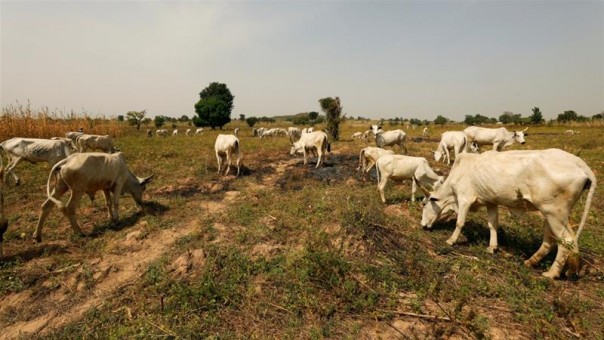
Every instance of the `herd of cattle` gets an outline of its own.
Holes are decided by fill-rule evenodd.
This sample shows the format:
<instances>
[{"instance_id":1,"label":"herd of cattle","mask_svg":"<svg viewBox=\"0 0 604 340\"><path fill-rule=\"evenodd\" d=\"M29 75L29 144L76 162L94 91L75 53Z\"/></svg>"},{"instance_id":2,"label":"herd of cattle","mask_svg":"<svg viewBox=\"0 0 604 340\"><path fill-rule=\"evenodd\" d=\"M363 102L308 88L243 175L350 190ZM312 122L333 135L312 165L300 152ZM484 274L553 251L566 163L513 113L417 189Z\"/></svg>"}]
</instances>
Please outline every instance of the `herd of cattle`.
<instances>
[{"instance_id":1,"label":"herd of cattle","mask_svg":"<svg viewBox=\"0 0 604 340\"><path fill-rule=\"evenodd\" d=\"M454 153L455 161L447 178L436 173L425 158L409 156L406 145L406 134L402 129L384 131L380 125L371 125L369 130L353 134L352 138L368 138L372 135L377 147L367 147L360 150L358 170L365 174L375 165L381 201L386 202L384 190L388 180L412 180L412 202L418 186L425 194L421 225L428 229L445 212L452 211L457 214L456 229L446 243L452 245L456 242L470 210L486 205L490 232L489 253L497 249L498 206L506 206L513 212L540 211L545 218L544 239L539 249L525 264L529 266L536 265L557 243L558 249L555 261L544 276L552 278L559 277L567 261L569 275L578 271L578 239L585 225L596 185L595 175L582 159L559 149L537 150L501 151L515 142L525 144L526 130L510 132L504 127L494 129L471 126L462 131L444 131L434 154L435 160L451 163L450 149ZM42 226L52 207L57 206L68 219L75 233L82 234L75 217L76 208L84 193L92 199L97 191L102 190L105 197L109 217L113 222L119 219L118 198L125 193L130 194L139 206L143 204L142 197L146 185L153 176L138 178L131 173L121 152L117 151L110 136L89 135L81 132L67 132L65 137L56 137L51 139L13 138L0 143L0 148L8 157L9 161L5 169L0 155L0 179L2 186L5 181L4 174L12 174L17 185L20 180L13 169L22 159L32 163L47 162L53 165L47 181L47 198L43 205L33 237L40 242ZM321 131L291 127L287 130L279 128L268 129L262 128L253 129L253 135L260 138L288 136L291 144L290 154L302 153L306 165L309 157L317 157L316 167L320 167L331 148L327 134ZM218 174L228 175L234 159L237 170L236 177L240 174L241 160L238 128L232 134L219 134L215 142L215 151L218 164ZM568 223L571 211L585 189L588 193L582 218L576 234ZM2 191L0 189L0 256L2 251L2 234L6 231L8 224L4 210ZM398 155L383 148L396 146L407 155ZM68 190L71 195L66 205L59 199ZM478 153L480 146L492 145L492 151ZM156 136L168 136L167 129L156 130ZM190 136L194 133L189 128L185 133ZM86 153L88 149L104 151ZM196 135L203 133L203 129L197 129ZM427 128L421 134L427 136ZM153 134L148 129L147 137ZM178 135L178 129L171 134Z\"/></svg>"}]
</instances>

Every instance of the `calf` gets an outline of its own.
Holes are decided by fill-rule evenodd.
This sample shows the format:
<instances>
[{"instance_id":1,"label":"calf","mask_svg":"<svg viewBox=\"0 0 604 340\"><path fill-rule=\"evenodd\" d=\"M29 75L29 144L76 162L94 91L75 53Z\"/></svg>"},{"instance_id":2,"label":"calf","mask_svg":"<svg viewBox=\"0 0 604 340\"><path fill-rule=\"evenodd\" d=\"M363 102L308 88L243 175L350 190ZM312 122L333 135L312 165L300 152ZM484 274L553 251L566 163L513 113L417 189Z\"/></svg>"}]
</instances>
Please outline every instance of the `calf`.
<instances>
[{"instance_id":1,"label":"calf","mask_svg":"<svg viewBox=\"0 0 604 340\"><path fill-rule=\"evenodd\" d=\"M478 146L487 145L493 145L493 151L501 151L506 147L511 145L515 142L522 144L525 144L525 139L523 138L529 135L524 132L528 130L528 127L521 131L510 132L505 127L497 128L485 128L473 126L467 128L463 131L469 142L475 142Z\"/></svg>"},{"instance_id":2,"label":"calf","mask_svg":"<svg viewBox=\"0 0 604 340\"><path fill-rule=\"evenodd\" d=\"M428 196L429 191L436 190L444 181L444 177L436 174L429 165L426 159L421 157L415 157L400 155L384 155L377 160L376 164L378 184L378 188L382 201L386 203L384 194L384 190L389 178L396 180L403 180L407 179L412 180L412 191L411 202L415 201L416 186L419 185L420 189Z\"/></svg>"},{"instance_id":3,"label":"calf","mask_svg":"<svg viewBox=\"0 0 604 340\"><path fill-rule=\"evenodd\" d=\"M456 160L460 153L468 151L473 152L478 152L478 148L476 144L467 142L467 138L465 134L461 131L446 131L441 134L441 139L436 151L434 153L435 160L438 161L442 158L444 163L445 159L446 159L447 164L450 164L450 156L449 149L453 149Z\"/></svg>"},{"instance_id":4,"label":"calf","mask_svg":"<svg viewBox=\"0 0 604 340\"><path fill-rule=\"evenodd\" d=\"M224 158L226 158L226 163L225 176L228 175L232 161L233 156L237 157L236 158L236 162L237 172L236 176L239 176L241 159L240 154L240 144L238 138L234 135L218 134L215 144L215 151L218 164L218 173L220 174L222 167L224 163Z\"/></svg>"},{"instance_id":5,"label":"calf","mask_svg":"<svg viewBox=\"0 0 604 340\"><path fill-rule=\"evenodd\" d=\"M76 210L83 195L87 194L92 198L97 191L103 190L109 217L114 222L119 221L119 199L122 194L130 194L140 207L143 203L142 196L147 184L152 177L140 178L133 175L128 168L122 153L118 152L114 154L96 153L84 153L74 154L54 165L50 172L47 184L47 200L43 203L37 226L33 236L36 241L40 242L42 238L42 227L53 206L57 206L68 219L74 232L79 235L83 234L76 220ZM59 199L69 189L70 197L67 204L62 203ZM51 181L55 177L55 182L51 191Z\"/></svg>"},{"instance_id":6,"label":"calf","mask_svg":"<svg viewBox=\"0 0 604 340\"><path fill-rule=\"evenodd\" d=\"M77 138L78 152L84 152L89 149L96 150L100 150L107 153L112 153L116 151L112 139L109 135L93 135L85 134Z\"/></svg>"},{"instance_id":7,"label":"calf","mask_svg":"<svg viewBox=\"0 0 604 340\"><path fill-rule=\"evenodd\" d=\"M24 160L31 163L46 162L52 165L65 158L71 154L70 143L64 140L39 139L33 138L24 138L16 137L0 143L0 149L4 150L9 160L4 171L13 175L16 185L20 185L20 180L13 170L20 161ZM2 157L0 154L0 169L2 169Z\"/></svg>"},{"instance_id":8,"label":"calf","mask_svg":"<svg viewBox=\"0 0 604 340\"><path fill-rule=\"evenodd\" d=\"M399 145L400 151L405 150L405 154L409 154L405 144L406 138L406 133L399 129L385 132L381 129L383 128L379 125L371 125L370 128L372 132L375 136L376 145L381 148L388 146Z\"/></svg>"},{"instance_id":9,"label":"calf","mask_svg":"<svg viewBox=\"0 0 604 340\"><path fill-rule=\"evenodd\" d=\"M316 153L318 158L315 168L317 168L322 164L324 160L324 156L326 152L330 152L330 145L328 141L328 138L326 133L322 131L318 131L316 132L306 133L302 134L300 139L297 142L291 143L292 145L290 152L291 155L294 155L299 152L302 152L304 157L304 165L308 164L307 163L307 157L308 153Z\"/></svg>"},{"instance_id":10,"label":"calf","mask_svg":"<svg viewBox=\"0 0 604 340\"><path fill-rule=\"evenodd\" d=\"M543 243L534 255L524 263L528 266L536 265L558 243L558 250L555 260L550 269L542 275L551 278L557 278L569 258L569 272L575 273L578 268L579 238L585 224L596 186L596 176L583 160L567 152L557 149L496 152L487 152L483 154L460 153L445 183L430 196L430 202L424 207L421 225L430 228L444 209L457 211L457 219L455 231L446 243L453 245L457 240L471 208L486 206L488 215L488 225L490 232L489 252L493 252L498 248L497 231L499 205L505 206L514 212L540 211L545 219ZM576 234L569 224L569 217L573 207L583 192L589 188L581 221Z\"/></svg>"},{"instance_id":11,"label":"calf","mask_svg":"<svg viewBox=\"0 0 604 340\"><path fill-rule=\"evenodd\" d=\"M395 151L374 147L366 147L361 150L359 156L359 167L355 170L360 170L364 173L368 173L375 164L380 157L386 155L393 155Z\"/></svg>"}]
</instances>

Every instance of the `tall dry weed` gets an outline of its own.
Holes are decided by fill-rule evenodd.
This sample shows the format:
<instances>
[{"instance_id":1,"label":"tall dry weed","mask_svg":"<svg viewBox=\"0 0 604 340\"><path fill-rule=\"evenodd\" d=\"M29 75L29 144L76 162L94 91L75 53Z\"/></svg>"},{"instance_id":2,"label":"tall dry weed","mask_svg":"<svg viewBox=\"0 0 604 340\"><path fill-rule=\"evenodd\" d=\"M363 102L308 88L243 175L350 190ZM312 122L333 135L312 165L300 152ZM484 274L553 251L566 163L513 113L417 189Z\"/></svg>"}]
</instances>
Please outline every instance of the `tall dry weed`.
<instances>
[{"instance_id":1,"label":"tall dry weed","mask_svg":"<svg viewBox=\"0 0 604 340\"><path fill-rule=\"evenodd\" d=\"M121 124L114 119L109 119L103 116L93 118L85 112L81 113L55 111L51 111L46 107L39 109L32 109L29 102L26 104L11 104L3 108L0 117L0 141L6 140L13 137L45 138L56 137L64 137L66 132L71 131L76 131L82 127L85 133L103 135L107 134L113 137L121 137L123 133Z\"/></svg>"}]
</instances>

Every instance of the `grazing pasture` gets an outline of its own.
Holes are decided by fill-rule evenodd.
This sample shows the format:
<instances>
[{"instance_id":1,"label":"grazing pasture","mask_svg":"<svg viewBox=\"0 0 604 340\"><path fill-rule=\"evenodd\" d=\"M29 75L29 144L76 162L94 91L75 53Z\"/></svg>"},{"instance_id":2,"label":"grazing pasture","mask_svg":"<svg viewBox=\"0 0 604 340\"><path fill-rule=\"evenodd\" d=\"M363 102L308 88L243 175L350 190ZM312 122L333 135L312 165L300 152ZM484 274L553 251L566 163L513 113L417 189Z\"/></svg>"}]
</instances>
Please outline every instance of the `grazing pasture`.
<instances>
[{"instance_id":1,"label":"grazing pasture","mask_svg":"<svg viewBox=\"0 0 604 340\"><path fill-rule=\"evenodd\" d=\"M99 130L85 132L111 135L134 174L155 174L144 195L147 203L141 211L130 197L120 199L120 220L116 225L107 220L102 194L93 202L84 197L76 216L86 237L75 236L63 215L55 209L46 220L44 242L34 244L31 239L43 201L50 166L23 164L19 170L23 181L19 187L10 182L3 188L9 228L4 237L4 256L0 264L0 337L93 338L249 338L427 338L601 338L604 327L604 245L602 181L604 170L604 134L601 126L580 126L580 135L566 135L567 126L531 126L525 145L513 144L507 150L561 148L584 159L600 181L580 243L584 276L551 280L540 276L553 262L553 253L535 268L526 268L522 263L540 246L544 234L541 215L511 215L502 207L500 211L499 251L492 255L484 251L490 240L485 209L470 213L459 241L453 248L445 243L455 228L454 214L428 231L420 227L422 204L410 202L410 182L389 182L387 205L381 202L373 169L368 180L357 170L359 150L376 142L349 137L333 143L323 165L315 169L316 157L304 166L302 156L291 156L289 138L253 138L252 129L237 121L227 125L223 131L206 129L193 139L182 134L169 138L146 138L146 132L113 122L110 131ZM385 130L402 128L407 134L408 155L425 157L436 173L448 175L450 166L433 160L441 132L466 128L462 124L440 127L431 126L429 136L422 138L422 129L385 126ZM215 136L238 127L242 162L240 177L219 175L214 150ZM339 136L349 136L366 130L369 122L346 121ZM572 224L580 222L585 194L572 212ZM51 137L46 131L32 126L25 137ZM52 131L57 135L80 128L76 123ZM262 127L287 129L288 122L280 122ZM0 129L1 140L8 139L10 130ZM44 123L33 118L33 126Z\"/></svg>"}]
</instances>

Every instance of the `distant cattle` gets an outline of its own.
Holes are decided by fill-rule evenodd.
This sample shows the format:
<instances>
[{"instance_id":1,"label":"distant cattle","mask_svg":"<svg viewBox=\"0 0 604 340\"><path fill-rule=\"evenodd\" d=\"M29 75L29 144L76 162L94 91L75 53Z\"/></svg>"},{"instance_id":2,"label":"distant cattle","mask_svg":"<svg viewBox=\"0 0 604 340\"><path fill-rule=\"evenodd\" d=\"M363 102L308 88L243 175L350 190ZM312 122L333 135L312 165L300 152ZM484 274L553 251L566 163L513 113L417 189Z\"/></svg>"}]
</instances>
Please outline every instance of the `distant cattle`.
<instances>
[{"instance_id":1,"label":"distant cattle","mask_svg":"<svg viewBox=\"0 0 604 340\"><path fill-rule=\"evenodd\" d=\"M152 131L151 129L147 129L146 132L146 136L148 137L152 137Z\"/></svg>"},{"instance_id":2,"label":"distant cattle","mask_svg":"<svg viewBox=\"0 0 604 340\"><path fill-rule=\"evenodd\" d=\"M399 129L383 132L381 125L371 125L370 128L375 137L376 145L381 148L388 146L398 145L401 153L404 148L405 154L409 154L407 148L405 144L406 140L406 133Z\"/></svg>"},{"instance_id":3,"label":"distant cattle","mask_svg":"<svg viewBox=\"0 0 604 340\"><path fill-rule=\"evenodd\" d=\"M386 150L381 148L375 147L366 147L361 150L359 156L359 165L357 169L364 173L368 173L375 164L380 157L386 155L393 155L394 151L390 150Z\"/></svg>"},{"instance_id":4,"label":"distant cattle","mask_svg":"<svg viewBox=\"0 0 604 340\"><path fill-rule=\"evenodd\" d=\"M7 174L11 173L14 178L16 185L19 185L20 181L19 177L13 171L17 164L23 160L33 163L46 162L52 165L69 156L72 152L70 143L64 140L39 139L35 138L24 138L16 137L0 143L0 149L5 152L9 160L5 169L1 170ZM2 157L0 154L0 169L2 169Z\"/></svg>"},{"instance_id":5,"label":"distant cattle","mask_svg":"<svg viewBox=\"0 0 604 340\"><path fill-rule=\"evenodd\" d=\"M430 196L430 202L424 206L421 225L430 228L443 211L452 210L457 212L457 219L455 231L447 241L449 245L455 244L467 219L468 212L482 206L486 206L490 233L490 241L487 250L493 253L497 248L498 206L502 205L517 213L529 211L540 211L545 219L543 244L532 257L524 263L528 266L535 265L557 245L558 251L551 268L542 275L551 278L557 278L572 252L572 256L569 265L570 273L575 273L578 268L578 258L579 250L578 239L585 225L596 186L596 178L594 174L583 160L567 152L557 149L525 150L476 154L464 153L459 155L446 182ZM584 191L589 188L581 221L576 233L570 225L569 220L572 209Z\"/></svg>"},{"instance_id":6,"label":"distant cattle","mask_svg":"<svg viewBox=\"0 0 604 340\"><path fill-rule=\"evenodd\" d=\"M191 129L187 129L185 132L186 135L188 136L192 136L192 131Z\"/></svg>"},{"instance_id":7,"label":"distant cattle","mask_svg":"<svg viewBox=\"0 0 604 340\"><path fill-rule=\"evenodd\" d=\"M156 130L156 136L158 137L162 136L160 137L167 137L168 135L168 131L165 129L160 129Z\"/></svg>"},{"instance_id":8,"label":"distant cattle","mask_svg":"<svg viewBox=\"0 0 604 340\"><path fill-rule=\"evenodd\" d=\"M116 148L114 147L112 138L108 135L93 135L85 134L78 137L77 140L78 152L85 152L89 149L93 150L99 150L108 153L112 153L116 151Z\"/></svg>"},{"instance_id":9,"label":"distant cattle","mask_svg":"<svg viewBox=\"0 0 604 340\"><path fill-rule=\"evenodd\" d=\"M239 130L239 128L235 128L234 131L234 135L237 136L238 136Z\"/></svg>"},{"instance_id":10,"label":"distant cattle","mask_svg":"<svg viewBox=\"0 0 604 340\"><path fill-rule=\"evenodd\" d=\"M428 135L428 128L426 127L425 126L422 132L422 137L427 137Z\"/></svg>"},{"instance_id":11,"label":"distant cattle","mask_svg":"<svg viewBox=\"0 0 604 340\"><path fill-rule=\"evenodd\" d=\"M444 177L435 173L429 165L426 159L421 157L414 157L402 155L383 155L377 160L376 164L378 184L378 188L382 201L386 203L384 192L385 187L389 179L398 180L405 180L407 179L412 181L412 190L411 201L415 201L415 195L417 184L427 197L429 192L438 188L444 181Z\"/></svg>"},{"instance_id":12,"label":"distant cattle","mask_svg":"<svg viewBox=\"0 0 604 340\"><path fill-rule=\"evenodd\" d=\"M565 131L565 135L573 135L578 134L581 132L579 131L570 129Z\"/></svg>"},{"instance_id":13,"label":"distant cattle","mask_svg":"<svg viewBox=\"0 0 604 340\"><path fill-rule=\"evenodd\" d=\"M289 127L287 131L288 136L291 142L296 141L301 137L302 132L300 128L296 127Z\"/></svg>"},{"instance_id":14,"label":"distant cattle","mask_svg":"<svg viewBox=\"0 0 604 340\"><path fill-rule=\"evenodd\" d=\"M215 151L218 164L218 173L221 174L222 165L225 164L225 177L229 173L232 162L233 157L236 157L235 164L236 162L237 171L236 176L239 176L240 172L241 157L240 154L240 146L239 139L234 135L218 134L215 144Z\"/></svg>"},{"instance_id":15,"label":"distant cattle","mask_svg":"<svg viewBox=\"0 0 604 340\"><path fill-rule=\"evenodd\" d=\"M524 132L528 130L528 127L521 131L510 132L505 127L497 128L485 128L473 126L467 128L463 131L466 135L469 142L475 142L478 146L487 145L493 145L493 151L501 151L506 147L511 145L515 142L521 144L525 144L525 139L523 138L529 135Z\"/></svg>"},{"instance_id":16,"label":"distant cattle","mask_svg":"<svg viewBox=\"0 0 604 340\"><path fill-rule=\"evenodd\" d=\"M197 128L195 132L195 135L199 135L203 133L203 128Z\"/></svg>"},{"instance_id":17,"label":"distant cattle","mask_svg":"<svg viewBox=\"0 0 604 340\"><path fill-rule=\"evenodd\" d=\"M36 229L33 235L34 239L39 242L42 240L42 227L53 206L58 206L61 212L68 218L72 228L76 234L83 235L76 220L76 210L83 195L87 193L92 199L97 191L102 190L105 198L109 218L116 223L119 219L119 198L124 194L130 194L138 205L143 205L142 196L147 184L152 177L140 178L134 176L128 168L122 153L118 152L114 154L96 153L77 153L56 163L51 170L47 183L47 199L42 205L42 209ZM59 199L66 191L70 191L70 197L67 204L62 203ZM56 180L51 188L52 179Z\"/></svg>"},{"instance_id":18,"label":"distant cattle","mask_svg":"<svg viewBox=\"0 0 604 340\"><path fill-rule=\"evenodd\" d=\"M454 150L455 160L460 153L468 151L473 152L478 152L478 147L473 143L468 143L467 136L461 131L446 131L441 134L441 139L436 151L434 153L435 160L438 161L442 158L444 163L445 159L446 159L447 164L450 164L450 155L449 150L452 149Z\"/></svg>"},{"instance_id":19,"label":"distant cattle","mask_svg":"<svg viewBox=\"0 0 604 340\"><path fill-rule=\"evenodd\" d=\"M306 133L302 134L300 139L292 144L290 152L291 155L295 155L297 153L302 153L304 158L304 165L308 164L307 163L307 157L309 154L316 154L318 158L315 168L317 168L323 163L326 152L330 152L330 145L328 141L328 138L326 133L322 131L318 131L316 132Z\"/></svg>"},{"instance_id":20,"label":"distant cattle","mask_svg":"<svg viewBox=\"0 0 604 340\"><path fill-rule=\"evenodd\" d=\"M359 139L363 138L363 133L361 132L355 132L354 134L353 132L352 139Z\"/></svg>"},{"instance_id":21,"label":"distant cattle","mask_svg":"<svg viewBox=\"0 0 604 340\"><path fill-rule=\"evenodd\" d=\"M177 136L179 132L178 129L174 129L172 133L172 136Z\"/></svg>"}]
</instances>

